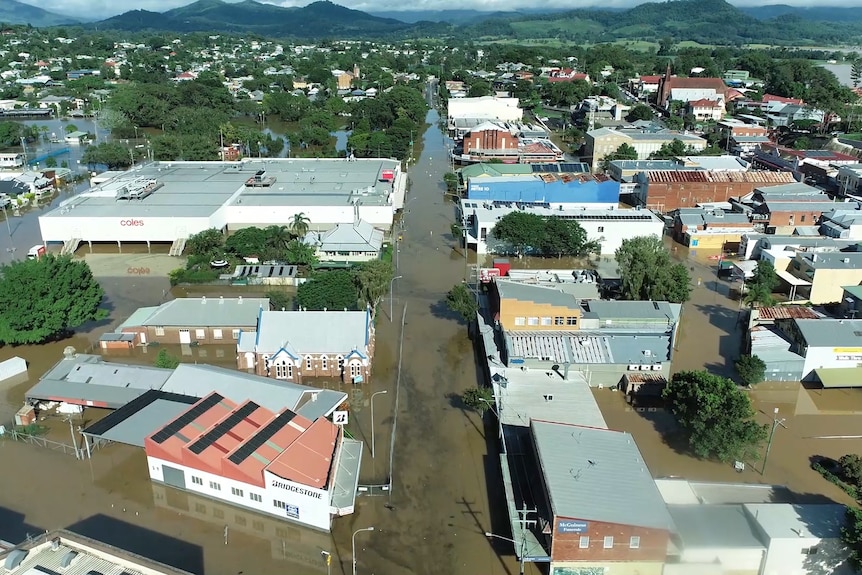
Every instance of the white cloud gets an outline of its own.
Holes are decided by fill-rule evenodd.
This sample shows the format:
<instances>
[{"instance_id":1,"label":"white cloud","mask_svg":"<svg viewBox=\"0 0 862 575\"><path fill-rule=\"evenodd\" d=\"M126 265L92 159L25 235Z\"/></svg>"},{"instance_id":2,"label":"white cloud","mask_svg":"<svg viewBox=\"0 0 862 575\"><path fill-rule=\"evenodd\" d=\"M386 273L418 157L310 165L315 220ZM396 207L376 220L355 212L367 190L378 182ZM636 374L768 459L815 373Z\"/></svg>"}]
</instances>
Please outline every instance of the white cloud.
<instances>
[{"instance_id":1,"label":"white cloud","mask_svg":"<svg viewBox=\"0 0 862 575\"><path fill-rule=\"evenodd\" d=\"M127 0L120 2L113 0L18 0L47 10L71 15L84 16L88 19L99 20L130 10L141 9L160 12L188 4L191 0ZM536 7L536 3L531 0L464 0L456 4L449 0L416 0L406 4L401 0L340 0L336 2L352 9L377 12L385 11L450 9L457 8L493 11L501 11ZM541 4L542 8L555 8L568 10L587 7L627 7L642 3L637 0L557 0L547 0ZM732 4L750 6L778 3L795 6L823 6L813 0L775 0L775 2L763 2L763 0L734 0ZM281 6L301 6L309 3L313 0L265 0L263 2ZM862 0L835 0L830 4L843 7L862 6Z\"/></svg>"}]
</instances>

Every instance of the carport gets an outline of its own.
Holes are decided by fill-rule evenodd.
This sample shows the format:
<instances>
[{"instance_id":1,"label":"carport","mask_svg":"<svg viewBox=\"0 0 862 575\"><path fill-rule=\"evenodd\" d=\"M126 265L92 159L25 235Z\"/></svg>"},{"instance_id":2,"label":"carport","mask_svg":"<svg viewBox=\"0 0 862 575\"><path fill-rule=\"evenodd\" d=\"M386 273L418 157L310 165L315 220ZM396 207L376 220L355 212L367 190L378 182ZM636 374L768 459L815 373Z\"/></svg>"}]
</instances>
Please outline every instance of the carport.
<instances>
[{"instance_id":1,"label":"carport","mask_svg":"<svg viewBox=\"0 0 862 575\"><path fill-rule=\"evenodd\" d=\"M89 458L91 455L91 449L113 442L142 447L145 439L166 425L199 401L198 397L155 390L149 390L124 406L114 411L105 417L82 431L85 441L85 448Z\"/></svg>"},{"instance_id":2,"label":"carport","mask_svg":"<svg viewBox=\"0 0 862 575\"><path fill-rule=\"evenodd\" d=\"M789 296L790 301L795 301L797 290L800 287L806 286L810 288L812 286L812 282L801 279L784 270L776 270L776 275L790 287Z\"/></svg>"},{"instance_id":3,"label":"carport","mask_svg":"<svg viewBox=\"0 0 862 575\"><path fill-rule=\"evenodd\" d=\"M816 369L815 372L822 386L827 389L840 388L855 388L862 387L862 367L853 367L849 368L824 368Z\"/></svg>"}]
</instances>

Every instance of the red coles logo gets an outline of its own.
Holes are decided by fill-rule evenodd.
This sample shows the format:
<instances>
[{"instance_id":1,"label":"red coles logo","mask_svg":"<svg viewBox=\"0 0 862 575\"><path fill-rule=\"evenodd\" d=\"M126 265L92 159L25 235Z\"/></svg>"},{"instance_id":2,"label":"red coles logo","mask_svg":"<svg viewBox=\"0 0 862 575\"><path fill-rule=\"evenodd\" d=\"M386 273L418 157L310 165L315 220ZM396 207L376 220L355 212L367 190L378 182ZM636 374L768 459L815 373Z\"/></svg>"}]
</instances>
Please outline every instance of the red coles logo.
<instances>
[{"instance_id":1,"label":"red coles logo","mask_svg":"<svg viewBox=\"0 0 862 575\"><path fill-rule=\"evenodd\" d=\"M144 226L144 221L137 219L127 219L119 221L122 227L139 227Z\"/></svg>"}]
</instances>

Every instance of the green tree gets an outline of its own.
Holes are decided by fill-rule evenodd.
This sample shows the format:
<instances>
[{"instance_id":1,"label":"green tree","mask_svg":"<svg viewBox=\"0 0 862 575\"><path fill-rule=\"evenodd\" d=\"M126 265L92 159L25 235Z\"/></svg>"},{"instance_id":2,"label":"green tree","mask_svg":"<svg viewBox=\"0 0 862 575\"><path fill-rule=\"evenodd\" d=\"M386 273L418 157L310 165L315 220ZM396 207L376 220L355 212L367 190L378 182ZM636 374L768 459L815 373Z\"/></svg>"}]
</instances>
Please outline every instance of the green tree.
<instances>
[{"instance_id":1,"label":"green tree","mask_svg":"<svg viewBox=\"0 0 862 575\"><path fill-rule=\"evenodd\" d=\"M758 449L767 437L767 426L759 424L754 420L755 411L747 394L729 379L702 371L683 371L675 374L663 392L663 396L676 420L692 452L700 458L713 458L723 462L735 460L750 461L758 458Z\"/></svg>"},{"instance_id":2,"label":"green tree","mask_svg":"<svg viewBox=\"0 0 862 575\"><path fill-rule=\"evenodd\" d=\"M253 256L264 257L267 249L267 235L265 230L257 227L250 227L246 228L242 228L232 233L226 240L224 246L226 251L239 257L244 257Z\"/></svg>"},{"instance_id":3,"label":"green tree","mask_svg":"<svg viewBox=\"0 0 862 575\"><path fill-rule=\"evenodd\" d=\"M589 241L586 232L577 221L569 220L554 216L543 221L543 233L539 248L544 257L583 256L600 250L600 244L596 241Z\"/></svg>"},{"instance_id":4,"label":"green tree","mask_svg":"<svg viewBox=\"0 0 862 575\"><path fill-rule=\"evenodd\" d=\"M85 262L72 260L69 256L59 257L49 254L38 259L17 261L0 267L0 342L8 345L40 343L63 334L90 321L107 317L107 311L99 308L104 292Z\"/></svg>"},{"instance_id":5,"label":"green tree","mask_svg":"<svg viewBox=\"0 0 862 575\"><path fill-rule=\"evenodd\" d=\"M742 382L746 385L753 385L764 381L766 373L766 365L763 360L756 355L742 355L734 364Z\"/></svg>"},{"instance_id":6,"label":"green tree","mask_svg":"<svg viewBox=\"0 0 862 575\"><path fill-rule=\"evenodd\" d=\"M854 88L858 88L860 83L862 80L862 58L857 57L852 60L851 65L850 78Z\"/></svg>"},{"instance_id":7,"label":"green tree","mask_svg":"<svg viewBox=\"0 0 862 575\"><path fill-rule=\"evenodd\" d=\"M847 506L845 513L845 523L841 530L841 540L850 549L849 561L852 566L857 572L862 571L862 510L855 506Z\"/></svg>"},{"instance_id":8,"label":"green tree","mask_svg":"<svg viewBox=\"0 0 862 575\"><path fill-rule=\"evenodd\" d=\"M772 295L774 289L779 285L780 281L772 263L766 260L759 260L756 265L752 278L747 281L745 285L747 291L745 299L746 303L767 306L773 305L775 301Z\"/></svg>"},{"instance_id":9,"label":"green tree","mask_svg":"<svg viewBox=\"0 0 862 575\"><path fill-rule=\"evenodd\" d=\"M356 310L359 297L357 288L351 273L344 270L334 270L318 273L297 289L296 301L299 306L311 310L321 310L325 309L336 310L346 309L351 310Z\"/></svg>"},{"instance_id":10,"label":"green tree","mask_svg":"<svg viewBox=\"0 0 862 575\"><path fill-rule=\"evenodd\" d=\"M461 399L465 406L476 411L482 416L489 409L494 400L491 388L487 387L476 387L474 388L469 388L462 394Z\"/></svg>"},{"instance_id":11,"label":"green tree","mask_svg":"<svg viewBox=\"0 0 862 575\"><path fill-rule=\"evenodd\" d=\"M445 300L448 308L452 311L458 314L470 325L475 318L479 308L473 295L465 284L456 284L447 294Z\"/></svg>"},{"instance_id":12,"label":"green tree","mask_svg":"<svg viewBox=\"0 0 862 575\"><path fill-rule=\"evenodd\" d=\"M158 353L153 365L158 368L173 369L177 367L180 363L180 359L172 355L165 349L161 349Z\"/></svg>"},{"instance_id":13,"label":"green tree","mask_svg":"<svg viewBox=\"0 0 862 575\"><path fill-rule=\"evenodd\" d=\"M281 254L288 248L288 244L294 239L288 227L283 225L281 226L272 225L265 228L267 247L274 251L277 254Z\"/></svg>"},{"instance_id":14,"label":"green tree","mask_svg":"<svg viewBox=\"0 0 862 575\"><path fill-rule=\"evenodd\" d=\"M131 165L135 153L129 148L117 142L103 142L103 143L88 146L82 157L82 162L88 164L98 164L105 165L110 169L124 168Z\"/></svg>"},{"instance_id":15,"label":"green tree","mask_svg":"<svg viewBox=\"0 0 862 575\"><path fill-rule=\"evenodd\" d=\"M654 113L652 108L645 104L638 104L633 106L626 117L627 120L631 122L639 120L652 120L654 117Z\"/></svg>"},{"instance_id":16,"label":"green tree","mask_svg":"<svg viewBox=\"0 0 862 575\"><path fill-rule=\"evenodd\" d=\"M225 243L225 238L221 231L215 228L211 228L194 234L187 239L186 244L186 250L190 255L197 256L209 257L217 253L222 250Z\"/></svg>"},{"instance_id":17,"label":"green tree","mask_svg":"<svg viewBox=\"0 0 862 575\"><path fill-rule=\"evenodd\" d=\"M624 240L616 252L616 260L619 264L623 297L630 300L651 300L658 301L665 300L675 303L682 303L688 300L691 290L689 272L682 263L673 263L667 250L658 236L639 236Z\"/></svg>"},{"instance_id":18,"label":"green tree","mask_svg":"<svg viewBox=\"0 0 862 575\"><path fill-rule=\"evenodd\" d=\"M517 255L522 255L532 250L539 248L544 238L544 231L545 223L542 217L536 214L519 211L513 211L500 218L496 223L493 229L493 236L501 241L506 242L512 245Z\"/></svg>"},{"instance_id":19,"label":"green tree","mask_svg":"<svg viewBox=\"0 0 862 575\"><path fill-rule=\"evenodd\" d=\"M459 181L457 174L450 172L448 172L443 176L443 180L449 193L456 193L458 189Z\"/></svg>"},{"instance_id":20,"label":"green tree","mask_svg":"<svg viewBox=\"0 0 862 575\"><path fill-rule=\"evenodd\" d=\"M283 253L282 259L286 260L287 263L306 266L315 264L318 260L315 247L306 243L299 239L292 239L287 245Z\"/></svg>"},{"instance_id":21,"label":"green tree","mask_svg":"<svg viewBox=\"0 0 862 575\"><path fill-rule=\"evenodd\" d=\"M626 143L622 143L615 152L607 155L601 160L601 167L602 171L607 171L609 167L610 162L618 160L638 160L638 153L632 146Z\"/></svg>"},{"instance_id":22,"label":"green tree","mask_svg":"<svg viewBox=\"0 0 862 575\"><path fill-rule=\"evenodd\" d=\"M654 152L650 155L650 159L670 159L681 156L691 155L692 151L690 147L686 146L681 140L675 138L669 143L662 144L658 151Z\"/></svg>"},{"instance_id":23,"label":"green tree","mask_svg":"<svg viewBox=\"0 0 862 575\"><path fill-rule=\"evenodd\" d=\"M388 292L390 288L390 283L394 275L394 269L391 262L378 259L361 263L353 268L353 273L356 284L358 288L360 299L366 304L371 307L374 313L376 313L377 306L380 301Z\"/></svg>"},{"instance_id":24,"label":"green tree","mask_svg":"<svg viewBox=\"0 0 862 575\"><path fill-rule=\"evenodd\" d=\"M665 119L665 124L669 129L674 130L681 130L684 126L684 121L682 117L675 115L671 115Z\"/></svg>"},{"instance_id":25,"label":"green tree","mask_svg":"<svg viewBox=\"0 0 862 575\"><path fill-rule=\"evenodd\" d=\"M473 83L469 88L467 92L467 97L477 97L486 96L491 93L491 87L489 83L482 80L480 80Z\"/></svg>"},{"instance_id":26,"label":"green tree","mask_svg":"<svg viewBox=\"0 0 862 575\"><path fill-rule=\"evenodd\" d=\"M64 129L67 134L69 134L78 131L78 127L74 124L70 123L66 125Z\"/></svg>"},{"instance_id":27,"label":"green tree","mask_svg":"<svg viewBox=\"0 0 862 575\"><path fill-rule=\"evenodd\" d=\"M277 311L282 310L291 310L293 307L293 300L291 296L284 291L276 289L270 289L263 295L270 300L270 308Z\"/></svg>"},{"instance_id":28,"label":"green tree","mask_svg":"<svg viewBox=\"0 0 862 575\"><path fill-rule=\"evenodd\" d=\"M304 238L307 233L309 232L310 220L304 213L300 212L293 216L290 226L290 230L293 235L298 238Z\"/></svg>"},{"instance_id":29,"label":"green tree","mask_svg":"<svg viewBox=\"0 0 862 575\"><path fill-rule=\"evenodd\" d=\"M57 159L52 156L50 157L49 157L45 160L45 164L47 168L56 168L57 166Z\"/></svg>"},{"instance_id":30,"label":"green tree","mask_svg":"<svg viewBox=\"0 0 862 575\"><path fill-rule=\"evenodd\" d=\"M862 486L862 458L857 454L844 454L838 461L839 471L842 479L857 488Z\"/></svg>"}]
</instances>

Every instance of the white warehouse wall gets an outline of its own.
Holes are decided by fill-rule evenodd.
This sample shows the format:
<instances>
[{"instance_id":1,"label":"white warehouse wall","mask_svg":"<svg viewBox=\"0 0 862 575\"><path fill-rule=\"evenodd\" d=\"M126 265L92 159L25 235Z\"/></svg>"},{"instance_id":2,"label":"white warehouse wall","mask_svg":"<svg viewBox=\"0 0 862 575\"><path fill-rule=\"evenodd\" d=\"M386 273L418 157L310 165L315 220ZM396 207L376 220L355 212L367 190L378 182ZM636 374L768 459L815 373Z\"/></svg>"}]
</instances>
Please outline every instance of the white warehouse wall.
<instances>
[{"instance_id":1,"label":"white warehouse wall","mask_svg":"<svg viewBox=\"0 0 862 575\"><path fill-rule=\"evenodd\" d=\"M293 521L324 530L329 531L331 520L329 491L316 489L294 482L283 479L265 471L265 484L264 488L159 459L147 455L147 461L150 479L164 484L163 465L183 470L185 475L186 490L242 507L247 508L289 521ZM280 509L273 504L276 500L298 508L299 519L288 517L285 509ZM263 501L257 502L250 498L251 492L260 495ZM203 485L192 483L192 476L202 478ZM242 489L242 496L232 494L231 488ZM221 489L217 490L210 487L211 481L220 485Z\"/></svg>"},{"instance_id":2,"label":"white warehouse wall","mask_svg":"<svg viewBox=\"0 0 862 575\"><path fill-rule=\"evenodd\" d=\"M851 347L847 348L819 347L808 347L805 356L803 367L803 380L806 381L815 377L814 370L821 368L856 368L862 361L862 348ZM839 355L848 358L841 360L837 359Z\"/></svg>"},{"instance_id":3,"label":"white warehouse wall","mask_svg":"<svg viewBox=\"0 0 862 575\"><path fill-rule=\"evenodd\" d=\"M211 227L209 217L118 217L114 218L110 217L99 218L95 217L75 217L67 214L59 217L42 217L38 219L43 242L63 242L76 238L94 241L114 241L143 242L147 241L172 242L177 239L186 237Z\"/></svg>"}]
</instances>

